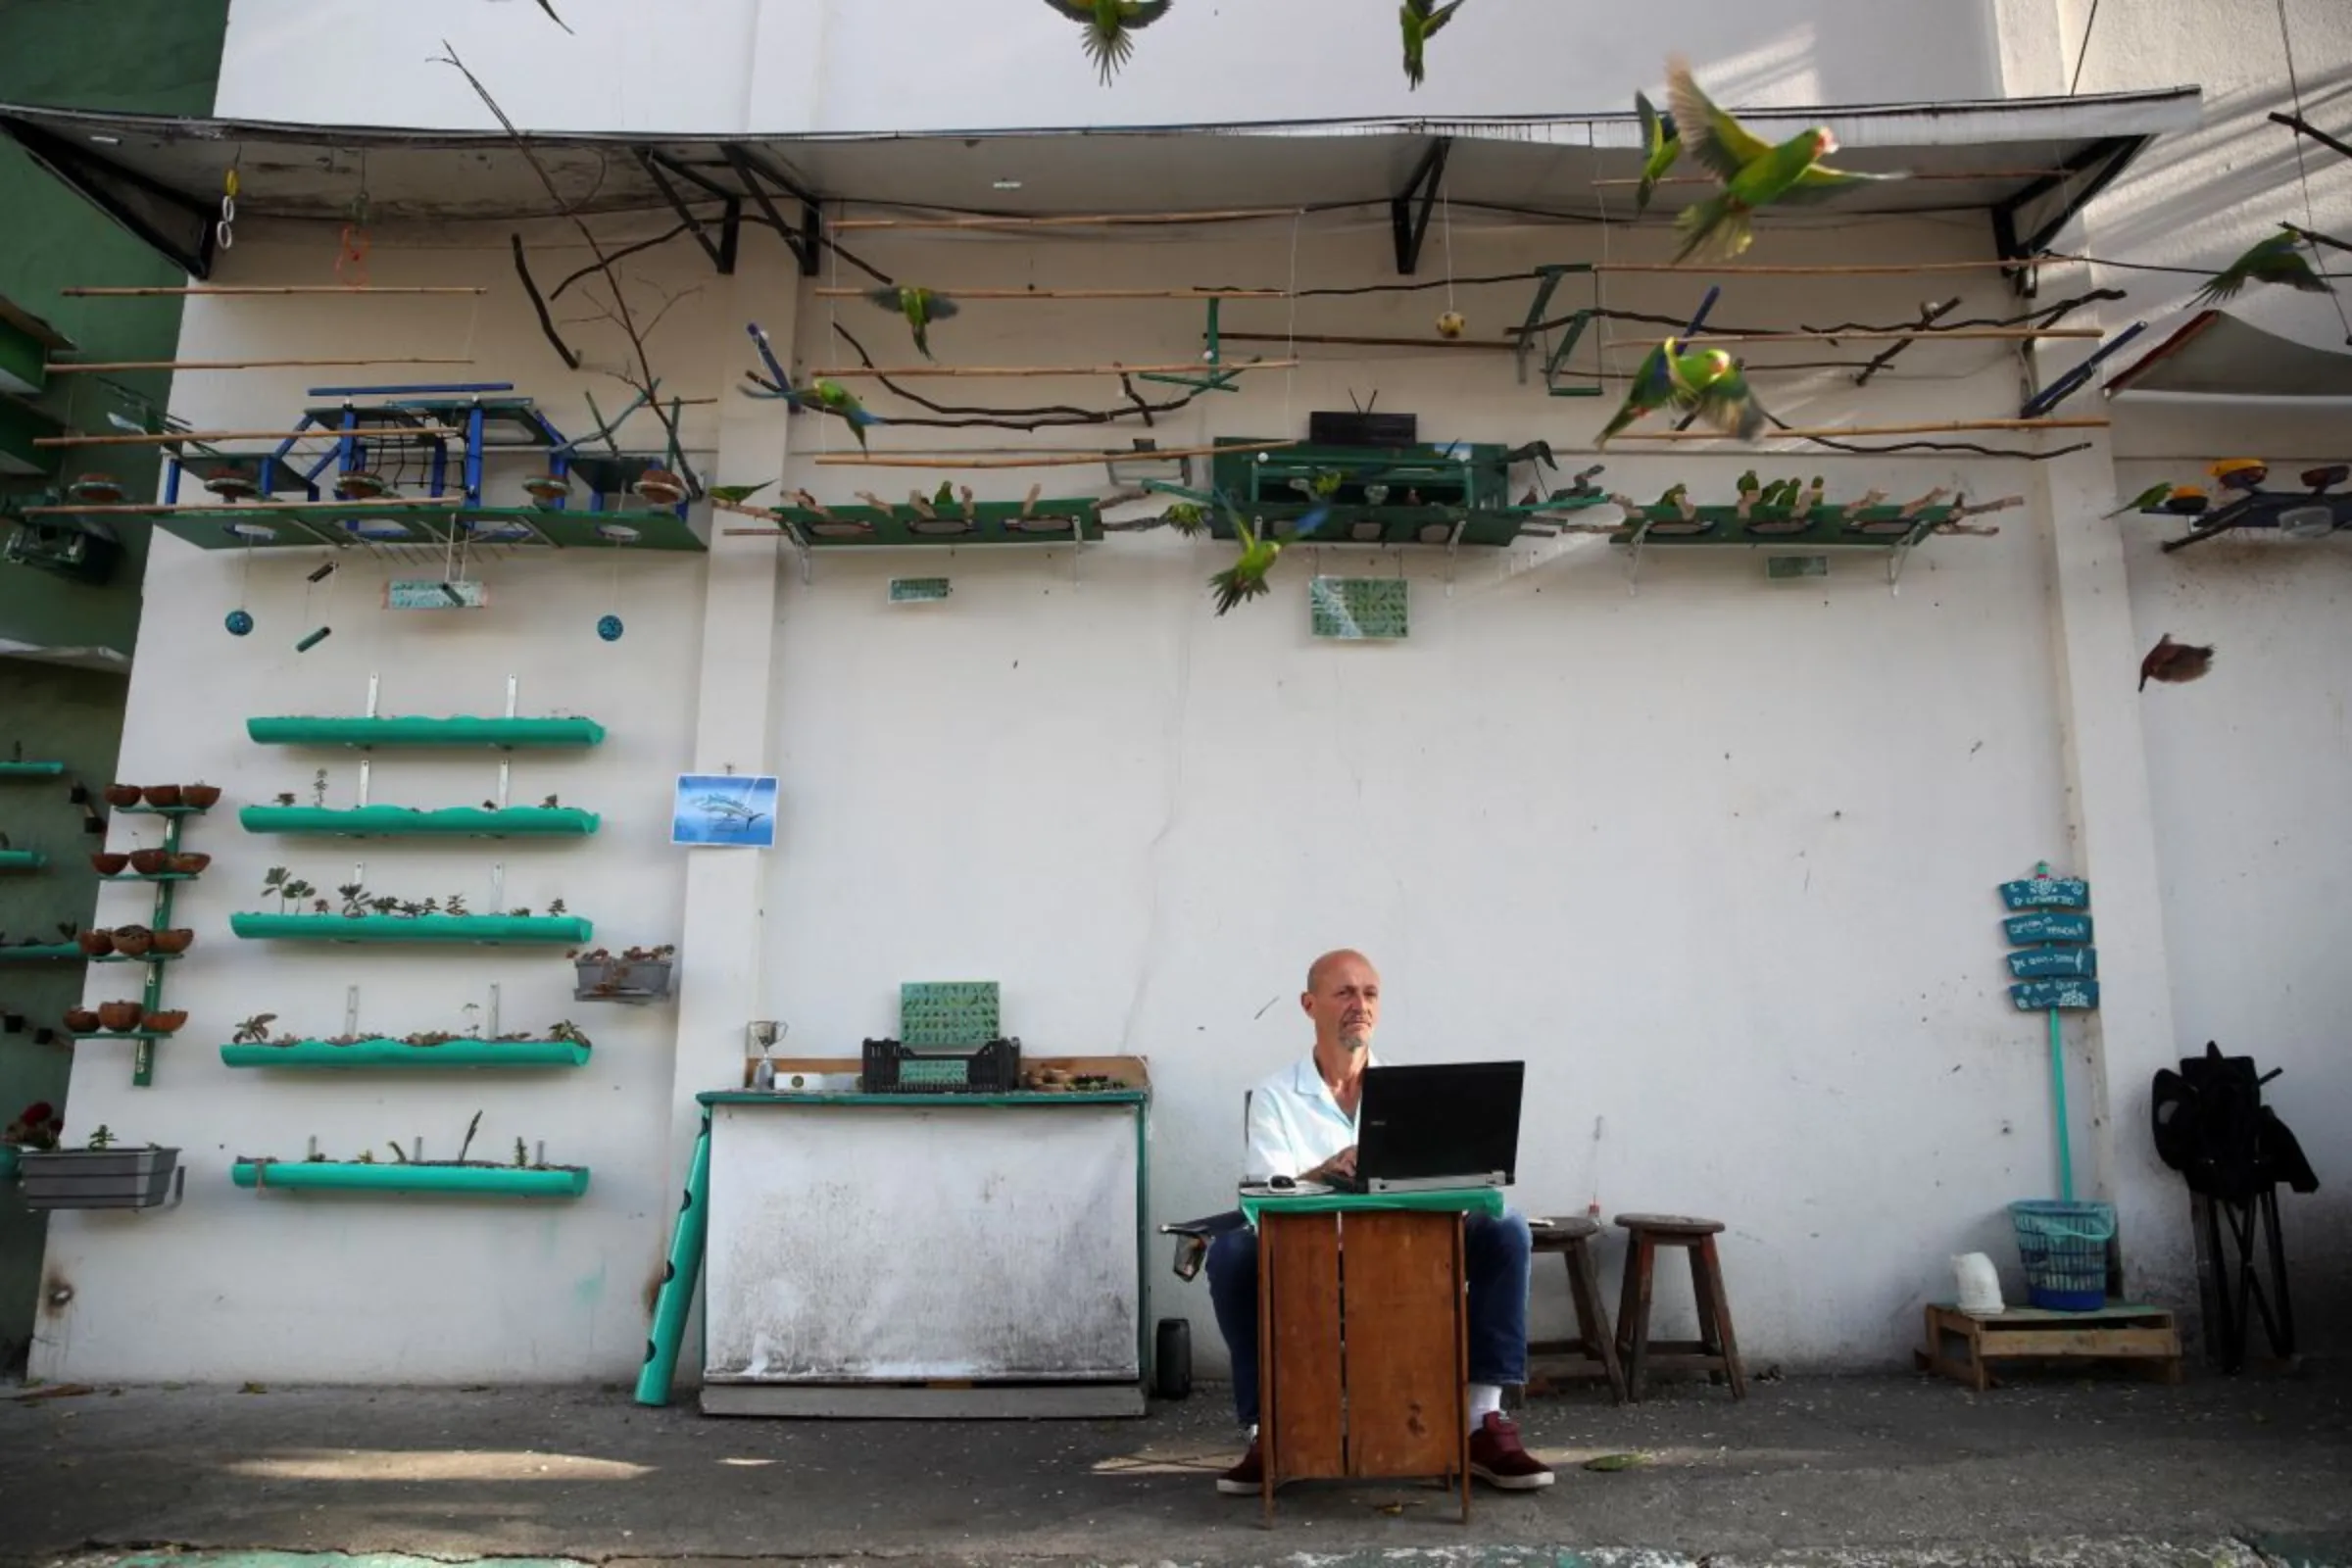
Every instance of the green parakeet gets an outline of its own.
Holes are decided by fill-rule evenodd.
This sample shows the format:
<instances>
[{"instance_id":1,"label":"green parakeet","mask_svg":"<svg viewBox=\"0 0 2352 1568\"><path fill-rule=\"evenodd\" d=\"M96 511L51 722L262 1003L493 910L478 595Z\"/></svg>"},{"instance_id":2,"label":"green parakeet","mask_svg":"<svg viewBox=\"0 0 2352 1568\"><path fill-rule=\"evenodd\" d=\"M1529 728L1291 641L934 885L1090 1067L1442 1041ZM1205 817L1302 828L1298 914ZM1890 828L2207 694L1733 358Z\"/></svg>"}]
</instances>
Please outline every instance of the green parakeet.
<instances>
[{"instance_id":1,"label":"green parakeet","mask_svg":"<svg viewBox=\"0 0 2352 1568\"><path fill-rule=\"evenodd\" d=\"M1651 349L1637 371L1624 403L1596 439L1598 447L1646 415L1667 408L1695 413L1709 425L1743 440L1753 440L1766 419L1736 361L1722 349L1682 353L1677 340L1669 337Z\"/></svg>"},{"instance_id":2,"label":"green parakeet","mask_svg":"<svg viewBox=\"0 0 2352 1568\"><path fill-rule=\"evenodd\" d=\"M952 481L943 480L932 498L932 504L935 509L943 511L955 505L955 489Z\"/></svg>"},{"instance_id":3,"label":"green parakeet","mask_svg":"<svg viewBox=\"0 0 2352 1568\"><path fill-rule=\"evenodd\" d=\"M2210 307L2232 299L2250 282L2281 284L2303 292L2334 292L2300 252L2301 239L2291 230L2282 225L2278 232L2257 243L2208 281L2191 300L2198 307Z\"/></svg>"},{"instance_id":4,"label":"green parakeet","mask_svg":"<svg viewBox=\"0 0 2352 1568\"><path fill-rule=\"evenodd\" d=\"M1761 480L1753 468L1743 472L1736 482L1736 492L1743 497L1761 491Z\"/></svg>"},{"instance_id":5,"label":"green parakeet","mask_svg":"<svg viewBox=\"0 0 2352 1568\"><path fill-rule=\"evenodd\" d=\"M923 287L881 287L869 291L866 297L875 305L903 316L910 327L914 346L926 361L933 358L928 345L928 328L932 323L952 318L957 314L957 306L946 296Z\"/></svg>"},{"instance_id":6,"label":"green parakeet","mask_svg":"<svg viewBox=\"0 0 2352 1568\"><path fill-rule=\"evenodd\" d=\"M1831 169L1819 161L1838 150L1836 139L1826 127L1814 126L1776 146L1765 144L1705 96L1694 81L1685 61L1671 60L1668 76L1670 102L1681 137L1724 185L1716 196L1686 209L1676 220L1686 237L1676 261L1705 250L1730 260L1744 252L1752 241L1751 214L1777 202L1814 202L1860 183L1906 177L1898 174L1866 174Z\"/></svg>"},{"instance_id":7,"label":"green parakeet","mask_svg":"<svg viewBox=\"0 0 2352 1568\"><path fill-rule=\"evenodd\" d=\"M1678 123L1671 115L1662 115L1644 93L1638 92L1635 100L1642 134L1644 162L1637 194L1637 216L1644 213L1652 198L1657 182L1669 172L1678 161L1682 150Z\"/></svg>"},{"instance_id":8,"label":"green parakeet","mask_svg":"<svg viewBox=\"0 0 2352 1568\"><path fill-rule=\"evenodd\" d=\"M1127 62L1133 51L1132 31L1150 25L1167 13L1173 0L1045 0L1055 11L1086 25L1085 49L1098 66L1102 85L1109 86L1117 70Z\"/></svg>"},{"instance_id":9,"label":"green parakeet","mask_svg":"<svg viewBox=\"0 0 2352 1568\"><path fill-rule=\"evenodd\" d=\"M1182 502L1170 507L1162 519L1182 537L1197 537L1205 531L1207 524L1206 515L1202 508L1190 502Z\"/></svg>"},{"instance_id":10,"label":"green parakeet","mask_svg":"<svg viewBox=\"0 0 2352 1568\"><path fill-rule=\"evenodd\" d=\"M1257 534L1229 503L1223 503L1234 535L1242 547L1242 555L1232 566L1209 577L1215 592L1216 613L1221 616L1243 601L1269 593L1266 575L1287 545L1318 529L1329 516L1329 508L1318 508L1301 517L1285 538Z\"/></svg>"},{"instance_id":11,"label":"green parakeet","mask_svg":"<svg viewBox=\"0 0 2352 1568\"><path fill-rule=\"evenodd\" d=\"M2170 481L2153 484L2104 516L2110 518L2129 512L2145 512L2159 507L2171 497L2174 487Z\"/></svg>"},{"instance_id":12,"label":"green parakeet","mask_svg":"<svg viewBox=\"0 0 2352 1568\"><path fill-rule=\"evenodd\" d=\"M767 487L775 481L771 480L749 486L710 486L706 493L713 501L739 505Z\"/></svg>"},{"instance_id":13,"label":"green parakeet","mask_svg":"<svg viewBox=\"0 0 2352 1568\"><path fill-rule=\"evenodd\" d=\"M829 380L818 380L810 387L799 393L800 403L840 417L851 426L863 452L868 450L865 430L868 425L885 421L867 412L856 396L836 382Z\"/></svg>"},{"instance_id":14,"label":"green parakeet","mask_svg":"<svg viewBox=\"0 0 2352 1568\"><path fill-rule=\"evenodd\" d=\"M1442 5L1433 5L1430 0L1403 0L1399 12L1403 48L1403 67L1410 88L1416 90L1425 78L1424 55L1427 41L1443 28L1460 7L1462 0L1453 0Z\"/></svg>"}]
</instances>

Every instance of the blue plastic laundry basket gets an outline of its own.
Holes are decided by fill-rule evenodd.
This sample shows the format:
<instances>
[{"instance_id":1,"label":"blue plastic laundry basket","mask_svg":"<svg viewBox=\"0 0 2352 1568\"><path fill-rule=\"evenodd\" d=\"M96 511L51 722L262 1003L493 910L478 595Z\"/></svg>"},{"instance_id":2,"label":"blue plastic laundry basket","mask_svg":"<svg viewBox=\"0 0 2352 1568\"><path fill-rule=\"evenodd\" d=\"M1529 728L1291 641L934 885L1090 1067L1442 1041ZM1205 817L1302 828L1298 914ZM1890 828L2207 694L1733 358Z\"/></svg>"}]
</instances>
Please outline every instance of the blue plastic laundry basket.
<instances>
[{"instance_id":1,"label":"blue plastic laundry basket","mask_svg":"<svg viewBox=\"0 0 2352 1568\"><path fill-rule=\"evenodd\" d=\"M2008 1204L2033 1304L2045 1309L2064 1311L2095 1311L2106 1304L2107 1250L2117 1228L2114 1207L2104 1202L2022 1200Z\"/></svg>"}]
</instances>

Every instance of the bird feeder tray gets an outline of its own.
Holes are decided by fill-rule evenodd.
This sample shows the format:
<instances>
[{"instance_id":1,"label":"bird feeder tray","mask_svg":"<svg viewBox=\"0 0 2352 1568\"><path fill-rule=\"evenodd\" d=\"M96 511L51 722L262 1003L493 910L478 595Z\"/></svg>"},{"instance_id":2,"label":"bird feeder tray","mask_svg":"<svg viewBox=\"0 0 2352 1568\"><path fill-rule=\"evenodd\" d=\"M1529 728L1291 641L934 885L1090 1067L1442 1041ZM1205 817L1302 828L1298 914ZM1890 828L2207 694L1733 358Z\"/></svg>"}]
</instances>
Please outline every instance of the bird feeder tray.
<instances>
[{"instance_id":1,"label":"bird feeder tray","mask_svg":"<svg viewBox=\"0 0 2352 1568\"><path fill-rule=\"evenodd\" d=\"M239 939L413 945L569 945L588 942L593 937L593 923L586 918L566 916L316 914L278 914L244 912L231 914L231 930Z\"/></svg>"},{"instance_id":2,"label":"bird feeder tray","mask_svg":"<svg viewBox=\"0 0 2352 1568\"><path fill-rule=\"evenodd\" d=\"M307 1039L286 1044L239 1043L220 1046L221 1061L230 1068L339 1070L373 1069L473 1069L577 1067L589 1061L590 1046L575 1041L488 1041L464 1037L430 1046L384 1038L368 1038L347 1045Z\"/></svg>"},{"instance_id":3,"label":"bird feeder tray","mask_svg":"<svg viewBox=\"0 0 2352 1568\"><path fill-rule=\"evenodd\" d=\"M1905 515L1903 508L1893 505L1854 508L1825 503L1798 518L1789 509L1751 507L1747 518L1741 518L1736 506L1700 505L1693 519L1670 512L1651 522L1644 537L1645 543L1713 546L1738 546L1768 542L1775 545L1837 546L1893 549L1960 519L1958 508L1948 505L1929 506ZM1647 509L1611 535L1612 543L1631 544Z\"/></svg>"},{"instance_id":4,"label":"bird feeder tray","mask_svg":"<svg viewBox=\"0 0 2352 1568\"><path fill-rule=\"evenodd\" d=\"M420 809L381 805L344 809L293 807L246 807L239 810L240 825L249 833L360 838L392 837L462 837L494 838L593 836L602 822L597 813L573 808L459 808Z\"/></svg>"},{"instance_id":5,"label":"bird feeder tray","mask_svg":"<svg viewBox=\"0 0 2352 1568\"><path fill-rule=\"evenodd\" d=\"M789 506L769 509L811 547L974 545L1067 542L1075 536L1090 544L1103 539L1099 498L1042 498L1034 502L975 502L968 510L956 501L943 506L928 502L923 510L907 504L879 508L862 504L815 508Z\"/></svg>"},{"instance_id":6,"label":"bird feeder tray","mask_svg":"<svg viewBox=\"0 0 2352 1568\"><path fill-rule=\"evenodd\" d=\"M586 748L601 745L607 733L600 723L580 717L502 718L462 716L446 717L284 716L248 718L248 737L258 744L359 749L495 749L502 750Z\"/></svg>"}]
</instances>

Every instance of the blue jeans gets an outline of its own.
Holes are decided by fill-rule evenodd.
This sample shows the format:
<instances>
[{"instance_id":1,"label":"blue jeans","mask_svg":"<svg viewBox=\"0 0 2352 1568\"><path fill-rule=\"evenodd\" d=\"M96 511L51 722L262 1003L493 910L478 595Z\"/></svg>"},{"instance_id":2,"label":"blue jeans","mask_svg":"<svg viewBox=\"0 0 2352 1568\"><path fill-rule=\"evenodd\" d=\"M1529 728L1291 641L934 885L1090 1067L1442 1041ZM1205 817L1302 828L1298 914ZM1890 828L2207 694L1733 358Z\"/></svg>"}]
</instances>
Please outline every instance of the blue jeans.
<instances>
[{"instance_id":1,"label":"blue jeans","mask_svg":"<svg viewBox=\"0 0 2352 1568\"><path fill-rule=\"evenodd\" d=\"M1468 1295L1467 1357L1470 1383L1501 1386L1525 1383L1531 1243L1527 1219L1513 1210L1498 1219L1473 1214L1465 1217L1465 1267ZM1258 1235L1245 1226L1216 1237L1205 1260L1214 1312L1231 1360L1237 1415L1246 1427L1259 1420L1258 1313Z\"/></svg>"}]
</instances>

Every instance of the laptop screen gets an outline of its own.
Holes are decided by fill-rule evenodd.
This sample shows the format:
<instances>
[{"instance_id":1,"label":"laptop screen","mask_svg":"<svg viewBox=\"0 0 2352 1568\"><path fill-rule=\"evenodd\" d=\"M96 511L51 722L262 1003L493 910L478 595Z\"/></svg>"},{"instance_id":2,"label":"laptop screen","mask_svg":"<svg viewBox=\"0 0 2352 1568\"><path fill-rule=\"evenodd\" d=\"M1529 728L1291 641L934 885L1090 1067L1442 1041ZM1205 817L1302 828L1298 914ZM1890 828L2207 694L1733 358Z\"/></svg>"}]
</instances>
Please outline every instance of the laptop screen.
<instances>
[{"instance_id":1,"label":"laptop screen","mask_svg":"<svg viewBox=\"0 0 2352 1568\"><path fill-rule=\"evenodd\" d=\"M1358 1123L1358 1176L1367 1180L1401 1181L1502 1173L1505 1184L1514 1181L1525 1062L1512 1061L1367 1067Z\"/></svg>"}]
</instances>

